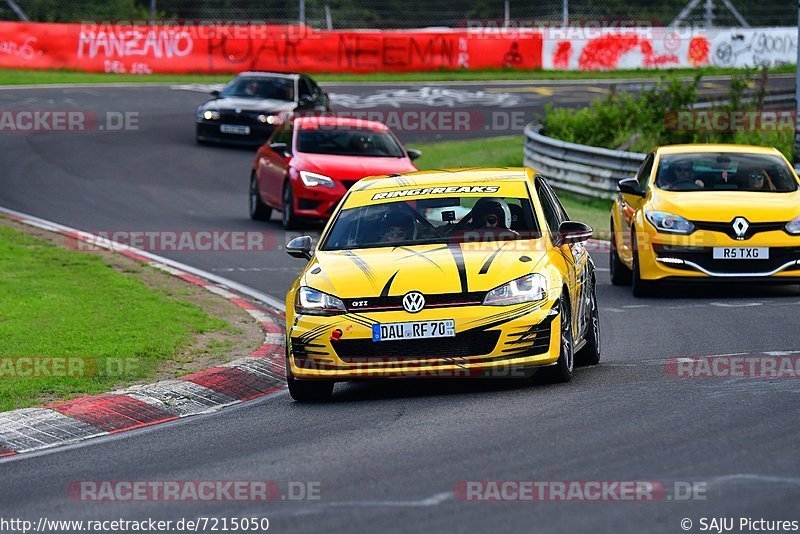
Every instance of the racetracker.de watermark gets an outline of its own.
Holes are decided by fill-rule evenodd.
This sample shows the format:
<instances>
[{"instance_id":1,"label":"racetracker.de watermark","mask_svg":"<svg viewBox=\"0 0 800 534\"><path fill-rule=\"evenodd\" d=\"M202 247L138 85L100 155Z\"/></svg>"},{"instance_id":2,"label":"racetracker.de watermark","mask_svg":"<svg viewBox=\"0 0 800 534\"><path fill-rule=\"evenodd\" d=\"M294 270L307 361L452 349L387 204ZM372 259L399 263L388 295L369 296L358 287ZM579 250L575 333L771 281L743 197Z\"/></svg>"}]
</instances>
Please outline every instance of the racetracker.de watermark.
<instances>
[{"instance_id":1,"label":"racetracker.de watermark","mask_svg":"<svg viewBox=\"0 0 800 534\"><path fill-rule=\"evenodd\" d=\"M325 112L298 112L292 118L307 117L318 118L317 129L325 131L351 131L358 128L370 129L373 122L382 123L395 132L465 133L470 132L520 132L534 117L525 111L504 111L470 108L426 109L378 110L345 110ZM334 119L349 119L341 124Z\"/></svg>"},{"instance_id":2,"label":"racetracker.de watermark","mask_svg":"<svg viewBox=\"0 0 800 534\"><path fill-rule=\"evenodd\" d=\"M15 132L27 133L32 132L90 132L94 131L117 132L139 131L139 113L134 111L111 111L99 112L83 110L0 110L0 133Z\"/></svg>"},{"instance_id":3,"label":"racetracker.de watermark","mask_svg":"<svg viewBox=\"0 0 800 534\"><path fill-rule=\"evenodd\" d=\"M134 376L142 371L142 360L134 358L106 357L102 358L83 356L5 356L0 358L0 379L29 379L101 377Z\"/></svg>"},{"instance_id":4,"label":"racetracker.de watermark","mask_svg":"<svg viewBox=\"0 0 800 534\"><path fill-rule=\"evenodd\" d=\"M681 378L766 378L770 379L781 378L788 378L795 379L800 378L800 355L726 355L699 357L673 357L666 360L664 368L666 374Z\"/></svg>"},{"instance_id":5,"label":"racetracker.de watermark","mask_svg":"<svg viewBox=\"0 0 800 534\"><path fill-rule=\"evenodd\" d=\"M321 482L297 481L280 482L273 480L86 480L71 482L66 491L70 500L85 502L249 502L298 501L321 501Z\"/></svg>"},{"instance_id":6,"label":"racetracker.de watermark","mask_svg":"<svg viewBox=\"0 0 800 534\"><path fill-rule=\"evenodd\" d=\"M668 482L639 480L465 480L457 483L452 490L457 500L468 502L637 502L706 500L707 483L683 481Z\"/></svg>"},{"instance_id":7,"label":"racetracker.de watermark","mask_svg":"<svg viewBox=\"0 0 800 534\"><path fill-rule=\"evenodd\" d=\"M137 249L155 253L160 252L262 252L276 249L278 244L277 236L265 231L241 230L96 230L89 233L80 235L80 240L68 235L65 239L65 245L76 250L91 251L106 249L119 250L126 250L132 247Z\"/></svg>"},{"instance_id":8,"label":"racetracker.de watermark","mask_svg":"<svg viewBox=\"0 0 800 534\"><path fill-rule=\"evenodd\" d=\"M685 110L665 113L664 121L666 128L672 131L706 133L743 131L766 132L781 132L794 131L796 114L794 110L770 111L742 110Z\"/></svg>"}]
</instances>

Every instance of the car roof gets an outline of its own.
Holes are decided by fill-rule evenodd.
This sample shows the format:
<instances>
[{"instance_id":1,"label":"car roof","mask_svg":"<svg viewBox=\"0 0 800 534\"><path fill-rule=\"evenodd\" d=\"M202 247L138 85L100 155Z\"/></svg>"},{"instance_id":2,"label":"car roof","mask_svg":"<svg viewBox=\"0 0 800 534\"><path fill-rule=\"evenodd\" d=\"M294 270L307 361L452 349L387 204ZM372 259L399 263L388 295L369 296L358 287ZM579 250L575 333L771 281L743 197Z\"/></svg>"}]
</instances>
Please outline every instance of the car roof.
<instances>
[{"instance_id":1,"label":"car roof","mask_svg":"<svg viewBox=\"0 0 800 534\"><path fill-rule=\"evenodd\" d=\"M759 154L775 154L780 152L776 148L748 145L726 144L684 144L682 145L669 145L658 147L657 153L661 155L668 154L680 154L710 152L717 153L717 152L736 153Z\"/></svg>"},{"instance_id":2,"label":"car roof","mask_svg":"<svg viewBox=\"0 0 800 534\"><path fill-rule=\"evenodd\" d=\"M302 75L295 73L284 73L261 71L246 71L238 74L237 73L237 77L272 77L290 79L297 79Z\"/></svg>"},{"instance_id":3,"label":"car roof","mask_svg":"<svg viewBox=\"0 0 800 534\"><path fill-rule=\"evenodd\" d=\"M384 124L376 121L372 121L351 117L328 116L319 116L297 117L293 120L295 127L302 129L316 129L320 127L333 126L342 126L361 129L367 129L377 131L387 131L388 127Z\"/></svg>"},{"instance_id":4,"label":"car roof","mask_svg":"<svg viewBox=\"0 0 800 534\"><path fill-rule=\"evenodd\" d=\"M417 188L441 186L452 186L466 184L472 184L491 185L494 181L515 182L524 182L530 180L536 172L528 168L514 167L480 168L447 169L419 171L409 173L370 177L360 180L360 184L368 185L369 190L378 190L384 188L396 188L400 185Z\"/></svg>"}]
</instances>

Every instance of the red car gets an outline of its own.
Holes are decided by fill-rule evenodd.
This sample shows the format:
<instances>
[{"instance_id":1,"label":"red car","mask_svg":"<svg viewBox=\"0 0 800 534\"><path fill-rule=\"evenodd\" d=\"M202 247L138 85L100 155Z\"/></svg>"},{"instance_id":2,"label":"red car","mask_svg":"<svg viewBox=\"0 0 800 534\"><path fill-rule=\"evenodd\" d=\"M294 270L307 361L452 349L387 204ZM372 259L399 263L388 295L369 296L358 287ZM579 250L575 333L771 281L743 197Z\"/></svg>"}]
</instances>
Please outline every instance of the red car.
<instances>
[{"instance_id":1,"label":"red car","mask_svg":"<svg viewBox=\"0 0 800 534\"><path fill-rule=\"evenodd\" d=\"M295 227L300 220L326 220L348 189L360 179L368 176L410 172L418 170L411 161L422 155L418 150L406 150L391 131L382 123L351 118L325 117L300 117L290 121L274 132L266 144L259 149L252 168L249 193L249 213L253 220L269 220L273 209L281 210L283 226L288 229Z\"/></svg>"}]
</instances>

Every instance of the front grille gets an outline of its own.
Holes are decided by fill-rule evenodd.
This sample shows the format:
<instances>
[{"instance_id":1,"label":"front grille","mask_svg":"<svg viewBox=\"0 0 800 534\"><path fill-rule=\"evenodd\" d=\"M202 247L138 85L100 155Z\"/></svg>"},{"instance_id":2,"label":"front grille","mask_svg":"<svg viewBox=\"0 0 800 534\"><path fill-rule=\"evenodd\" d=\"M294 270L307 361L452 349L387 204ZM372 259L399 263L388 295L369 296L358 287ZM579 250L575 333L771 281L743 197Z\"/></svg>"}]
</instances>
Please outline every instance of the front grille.
<instances>
[{"instance_id":1,"label":"front grille","mask_svg":"<svg viewBox=\"0 0 800 534\"><path fill-rule=\"evenodd\" d=\"M254 125L253 124L263 125L263 123L258 122L256 117L262 113L257 113L245 111L237 114L232 110L220 110L220 117L219 121L226 124Z\"/></svg>"},{"instance_id":2,"label":"front grille","mask_svg":"<svg viewBox=\"0 0 800 534\"><path fill-rule=\"evenodd\" d=\"M370 339L356 339L342 340L332 343L335 352L342 361L349 363L386 362L410 360L441 359L451 357L464 357L485 355L491 353L497 344L500 335L500 331L482 331L475 330L459 333L455 337L447 338L374 342Z\"/></svg>"},{"instance_id":3,"label":"front grille","mask_svg":"<svg viewBox=\"0 0 800 534\"><path fill-rule=\"evenodd\" d=\"M717 222L691 221L697 229L722 233L733 239L740 240L747 240L759 233L771 231L778 231L785 230L786 222L777 222L749 223L749 227L742 237L738 237L733 227L733 221L729 222Z\"/></svg>"},{"instance_id":4,"label":"front grille","mask_svg":"<svg viewBox=\"0 0 800 534\"><path fill-rule=\"evenodd\" d=\"M713 247L695 247L691 250L677 250L673 248L667 250L664 246L654 245L654 251L659 258L669 257L691 262L698 265L707 271L726 274L738 274L769 273L792 261L800 260L800 247L769 247L770 258L766 260L721 260L713 258ZM688 265L674 264L669 264L670 268L696 271L693 267ZM787 271L795 271L800 270L800 266L796 265L788 268Z\"/></svg>"},{"instance_id":5,"label":"front grille","mask_svg":"<svg viewBox=\"0 0 800 534\"><path fill-rule=\"evenodd\" d=\"M463 293L438 294L425 294L425 308L435 308L474 305L481 305L486 295L486 292L471 292ZM403 309L402 301L404 296L369 297L347 299L344 304L348 310L353 312L398 310Z\"/></svg>"},{"instance_id":6,"label":"front grille","mask_svg":"<svg viewBox=\"0 0 800 534\"><path fill-rule=\"evenodd\" d=\"M301 210L312 210L316 209L320 202L318 201L307 199L302 199L302 198L298 200L298 208Z\"/></svg>"}]
</instances>

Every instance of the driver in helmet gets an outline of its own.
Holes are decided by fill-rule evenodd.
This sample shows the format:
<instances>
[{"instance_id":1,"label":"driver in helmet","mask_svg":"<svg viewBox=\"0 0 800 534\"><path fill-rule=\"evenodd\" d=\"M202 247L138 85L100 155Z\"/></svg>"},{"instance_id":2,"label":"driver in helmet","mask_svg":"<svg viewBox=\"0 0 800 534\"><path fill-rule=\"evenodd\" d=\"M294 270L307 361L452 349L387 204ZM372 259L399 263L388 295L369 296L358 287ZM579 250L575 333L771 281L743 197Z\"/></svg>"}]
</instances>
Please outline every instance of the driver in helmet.
<instances>
[{"instance_id":1,"label":"driver in helmet","mask_svg":"<svg viewBox=\"0 0 800 534\"><path fill-rule=\"evenodd\" d=\"M510 218L510 210L504 200L497 198L484 198L477 203L473 209L472 216L472 229L491 232L493 236L499 239L512 237L519 234L509 228Z\"/></svg>"},{"instance_id":2,"label":"driver in helmet","mask_svg":"<svg viewBox=\"0 0 800 534\"><path fill-rule=\"evenodd\" d=\"M399 243L408 241L413 239L415 226L413 217L409 214L394 210L385 213L381 220L381 225L383 229L380 239L381 243Z\"/></svg>"}]
</instances>

